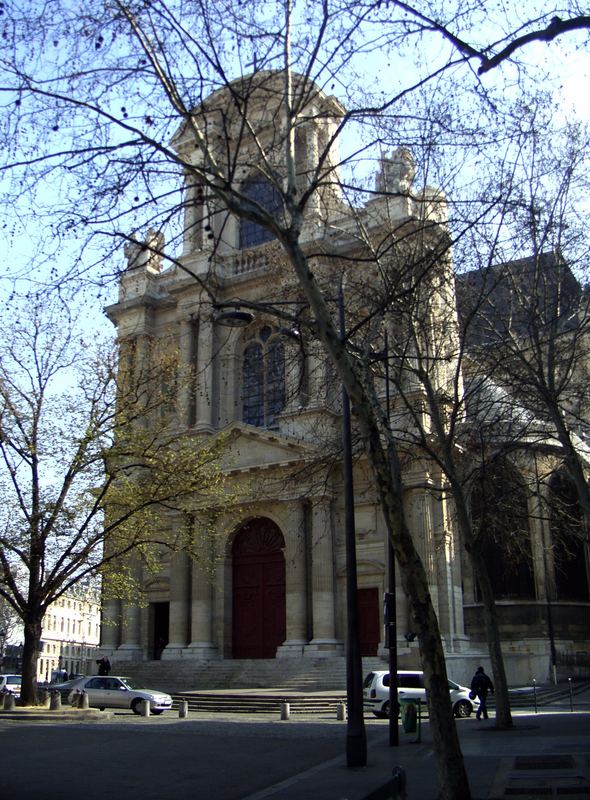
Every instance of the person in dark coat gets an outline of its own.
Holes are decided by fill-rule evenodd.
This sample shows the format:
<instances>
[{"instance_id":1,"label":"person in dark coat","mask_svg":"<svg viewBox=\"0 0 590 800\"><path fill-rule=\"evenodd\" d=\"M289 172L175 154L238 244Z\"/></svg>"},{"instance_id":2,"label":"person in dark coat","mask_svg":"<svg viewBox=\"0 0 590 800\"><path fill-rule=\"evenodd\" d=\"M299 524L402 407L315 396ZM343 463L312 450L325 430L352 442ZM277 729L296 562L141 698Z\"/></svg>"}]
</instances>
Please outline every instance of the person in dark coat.
<instances>
[{"instance_id":1,"label":"person in dark coat","mask_svg":"<svg viewBox=\"0 0 590 800\"><path fill-rule=\"evenodd\" d=\"M105 655L99 660L97 661L98 667L98 674L102 676L108 676L111 669L111 665L109 660Z\"/></svg>"},{"instance_id":2,"label":"person in dark coat","mask_svg":"<svg viewBox=\"0 0 590 800\"><path fill-rule=\"evenodd\" d=\"M488 692L494 693L494 688L491 680L484 671L483 667L479 666L476 671L471 683L471 691L476 695L480 702L479 708L476 713L476 718L479 720L482 714L484 719L488 719L488 715L486 703Z\"/></svg>"}]
</instances>

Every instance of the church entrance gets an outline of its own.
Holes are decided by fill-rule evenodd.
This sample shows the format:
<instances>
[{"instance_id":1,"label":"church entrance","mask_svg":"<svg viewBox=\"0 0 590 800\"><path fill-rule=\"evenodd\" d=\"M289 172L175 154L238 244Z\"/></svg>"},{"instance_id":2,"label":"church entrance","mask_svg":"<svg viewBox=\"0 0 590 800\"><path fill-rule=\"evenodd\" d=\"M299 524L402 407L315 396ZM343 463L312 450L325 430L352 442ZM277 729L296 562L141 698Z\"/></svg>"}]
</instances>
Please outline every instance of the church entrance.
<instances>
[{"instance_id":1,"label":"church entrance","mask_svg":"<svg viewBox=\"0 0 590 800\"><path fill-rule=\"evenodd\" d=\"M169 640L169 602L155 602L150 603L148 621L149 619L149 643L150 655L153 660L160 660L163 651Z\"/></svg>"},{"instance_id":2,"label":"church entrance","mask_svg":"<svg viewBox=\"0 0 590 800\"><path fill-rule=\"evenodd\" d=\"M379 593L377 588L359 588L357 592L360 647L362 656L376 656L378 652L378 647L380 639L379 606Z\"/></svg>"},{"instance_id":3,"label":"church entrance","mask_svg":"<svg viewBox=\"0 0 590 800\"><path fill-rule=\"evenodd\" d=\"M232 652L233 658L255 659L262 658L275 658L278 645L282 644L286 636L284 539L277 525L267 518L255 518L242 525L235 538L232 549L233 565L233 585Z\"/></svg>"}]
</instances>

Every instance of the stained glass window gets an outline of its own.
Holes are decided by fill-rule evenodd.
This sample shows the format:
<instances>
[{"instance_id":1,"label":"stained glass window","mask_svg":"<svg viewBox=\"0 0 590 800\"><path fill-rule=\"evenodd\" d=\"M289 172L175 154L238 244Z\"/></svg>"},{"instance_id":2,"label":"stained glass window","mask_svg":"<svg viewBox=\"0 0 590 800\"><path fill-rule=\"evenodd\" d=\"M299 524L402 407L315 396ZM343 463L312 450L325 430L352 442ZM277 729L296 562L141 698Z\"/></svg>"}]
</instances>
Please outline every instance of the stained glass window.
<instances>
[{"instance_id":1,"label":"stained glass window","mask_svg":"<svg viewBox=\"0 0 590 800\"><path fill-rule=\"evenodd\" d=\"M282 200L279 192L271 183L262 179L249 179L242 187L243 194L256 202L274 216L280 215L282 207ZM239 225L239 247L243 249L256 246L274 239L274 233L250 220L241 219Z\"/></svg>"},{"instance_id":2,"label":"stained glass window","mask_svg":"<svg viewBox=\"0 0 590 800\"><path fill-rule=\"evenodd\" d=\"M255 426L273 428L278 426L277 418L284 408L286 395L285 388L285 366L284 345L278 337L271 337L269 328L263 328L255 341L248 344L244 351L242 374L242 418L244 422Z\"/></svg>"}]
</instances>

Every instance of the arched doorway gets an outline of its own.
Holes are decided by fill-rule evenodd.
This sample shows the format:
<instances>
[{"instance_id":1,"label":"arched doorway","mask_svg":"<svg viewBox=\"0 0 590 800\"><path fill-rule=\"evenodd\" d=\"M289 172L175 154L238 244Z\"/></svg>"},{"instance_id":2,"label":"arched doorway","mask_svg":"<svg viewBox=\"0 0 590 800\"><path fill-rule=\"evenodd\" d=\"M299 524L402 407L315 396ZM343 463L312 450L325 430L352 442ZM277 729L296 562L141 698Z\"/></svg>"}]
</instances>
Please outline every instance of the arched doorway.
<instances>
[{"instance_id":1,"label":"arched doorway","mask_svg":"<svg viewBox=\"0 0 590 800\"><path fill-rule=\"evenodd\" d=\"M556 599L566 601L588 601L589 595L585 533L582 514L575 486L563 469L553 475L549 483L550 525L552 540Z\"/></svg>"},{"instance_id":2,"label":"arched doorway","mask_svg":"<svg viewBox=\"0 0 590 800\"><path fill-rule=\"evenodd\" d=\"M282 645L286 635L284 539L277 525L267 518L255 518L244 524L237 533L232 546L233 574L232 654L234 658L275 658L278 645Z\"/></svg>"},{"instance_id":3,"label":"arched doorway","mask_svg":"<svg viewBox=\"0 0 590 800\"><path fill-rule=\"evenodd\" d=\"M483 556L487 564L495 599L534 600L535 593L527 491L520 474L506 459L500 459L483 467L474 484L471 496L471 512L475 536L481 540Z\"/></svg>"}]
</instances>

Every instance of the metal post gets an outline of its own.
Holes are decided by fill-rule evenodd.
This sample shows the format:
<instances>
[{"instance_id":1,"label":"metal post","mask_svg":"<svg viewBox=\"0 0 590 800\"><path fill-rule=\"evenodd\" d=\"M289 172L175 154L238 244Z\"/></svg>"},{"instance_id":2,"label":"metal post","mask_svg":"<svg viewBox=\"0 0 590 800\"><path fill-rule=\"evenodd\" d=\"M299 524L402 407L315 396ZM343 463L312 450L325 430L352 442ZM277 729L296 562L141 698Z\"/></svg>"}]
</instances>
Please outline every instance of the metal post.
<instances>
[{"instance_id":1,"label":"metal post","mask_svg":"<svg viewBox=\"0 0 590 800\"><path fill-rule=\"evenodd\" d=\"M386 621L388 634L389 662L389 746L399 746L399 732L398 719L399 709L397 689L397 610L395 577L396 573L394 548L388 536L388 585L389 595L387 607L388 611L388 617ZM388 340L387 331L385 331L384 351L385 365L385 386L386 414L388 422L390 421L390 386Z\"/></svg>"},{"instance_id":2,"label":"metal post","mask_svg":"<svg viewBox=\"0 0 590 800\"><path fill-rule=\"evenodd\" d=\"M569 696L570 700L570 711L573 712L573 698L572 681L571 677L568 677Z\"/></svg>"},{"instance_id":3,"label":"metal post","mask_svg":"<svg viewBox=\"0 0 590 800\"><path fill-rule=\"evenodd\" d=\"M343 465L345 521L346 563L347 580L346 585L347 625L346 657L348 718L346 748L347 768L367 766L367 746L363 712L362 683L362 660L361 656L358 624L357 571L355 530L350 405L348 394L342 383L342 419ZM345 342L345 316L343 296L343 288L341 282L339 294L339 319L341 341Z\"/></svg>"},{"instance_id":4,"label":"metal post","mask_svg":"<svg viewBox=\"0 0 590 800\"><path fill-rule=\"evenodd\" d=\"M533 684L534 704L534 708L535 714L538 713L537 702L536 680L534 677L533 680Z\"/></svg>"}]
</instances>

